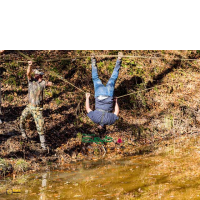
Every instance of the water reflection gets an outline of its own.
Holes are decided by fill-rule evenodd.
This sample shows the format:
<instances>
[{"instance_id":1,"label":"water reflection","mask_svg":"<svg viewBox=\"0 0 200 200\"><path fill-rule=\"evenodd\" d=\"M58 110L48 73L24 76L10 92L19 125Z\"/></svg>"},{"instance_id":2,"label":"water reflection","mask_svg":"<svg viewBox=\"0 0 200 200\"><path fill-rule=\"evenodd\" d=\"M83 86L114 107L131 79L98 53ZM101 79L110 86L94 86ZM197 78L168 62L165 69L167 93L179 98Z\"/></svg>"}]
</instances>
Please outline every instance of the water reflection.
<instances>
[{"instance_id":1,"label":"water reflection","mask_svg":"<svg viewBox=\"0 0 200 200\"><path fill-rule=\"evenodd\" d=\"M15 180L15 186L20 187L23 194L14 194L9 196L7 195L0 196L0 200L5 199L33 200L37 199L41 200L68 199L127 199L149 199L149 194L156 198L150 198L153 199L181 199L182 196L186 195L188 200L191 195L198 195L200 184L199 179L190 181L186 179L182 183L180 177L181 163L187 164L180 160L172 161L178 166L180 166L176 174L176 168L172 165L171 158L156 155L155 157L143 157L142 159L139 157L128 158L125 160L111 162L109 161L87 162L69 165L69 168L65 170L52 171L44 172L40 174L31 174L24 179L17 182Z\"/></svg>"},{"instance_id":2,"label":"water reflection","mask_svg":"<svg viewBox=\"0 0 200 200\"><path fill-rule=\"evenodd\" d=\"M113 162L109 161L87 162L76 165L70 165L70 168L67 170L47 172L40 174L32 175L26 179L27 184L25 183L20 186L24 189L21 191L27 191L25 195L18 196L18 199L24 199L33 200L37 199L41 200L52 199L102 199L119 198L120 195L128 191L132 191L137 190L138 184L142 187L140 181L136 184L135 180L141 180L140 175L143 174L145 175L145 169L150 167L145 163L136 161L134 160L129 159L121 161L115 161Z\"/></svg>"},{"instance_id":3,"label":"water reflection","mask_svg":"<svg viewBox=\"0 0 200 200\"><path fill-rule=\"evenodd\" d=\"M40 189L40 195L39 193L40 197L39 200L46 200L46 194L47 180L47 173L43 173L45 174L42 174L42 185Z\"/></svg>"}]
</instances>

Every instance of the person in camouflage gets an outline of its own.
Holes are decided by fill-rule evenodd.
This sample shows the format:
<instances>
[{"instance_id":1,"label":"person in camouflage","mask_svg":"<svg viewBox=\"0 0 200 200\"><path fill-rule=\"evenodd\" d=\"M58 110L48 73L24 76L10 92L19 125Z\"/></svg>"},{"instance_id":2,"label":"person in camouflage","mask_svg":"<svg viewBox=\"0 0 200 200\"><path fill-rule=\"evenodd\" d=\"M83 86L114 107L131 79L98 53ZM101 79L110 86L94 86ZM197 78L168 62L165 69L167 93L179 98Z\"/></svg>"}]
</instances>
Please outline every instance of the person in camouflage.
<instances>
[{"instance_id":1,"label":"person in camouflage","mask_svg":"<svg viewBox=\"0 0 200 200\"><path fill-rule=\"evenodd\" d=\"M23 111L21 116L20 119L20 128L22 135L23 139L27 139L27 136L25 130L25 120L32 115L34 119L38 133L40 137L40 140L42 149L46 150L46 145L44 133L44 120L42 112L43 110L43 92L46 86L52 86L52 82L47 82L42 79L44 74L44 73L34 69L35 77L31 77L32 69L32 61L29 61L28 64L27 74L28 82L28 99L29 103Z\"/></svg>"}]
</instances>

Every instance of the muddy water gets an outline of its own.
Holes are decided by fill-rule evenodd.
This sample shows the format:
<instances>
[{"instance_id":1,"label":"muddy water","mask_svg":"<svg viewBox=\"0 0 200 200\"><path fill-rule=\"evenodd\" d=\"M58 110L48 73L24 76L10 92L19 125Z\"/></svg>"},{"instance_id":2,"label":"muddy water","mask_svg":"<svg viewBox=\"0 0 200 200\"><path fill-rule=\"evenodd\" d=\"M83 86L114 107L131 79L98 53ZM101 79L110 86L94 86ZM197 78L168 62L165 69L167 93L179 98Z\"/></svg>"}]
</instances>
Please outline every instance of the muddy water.
<instances>
[{"instance_id":1,"label":"muddy water","mask_svg":"<svg viewBox=\"0 0 200 200\"><path fill-rule=\"evenodd\" d=\"M186 162L187 158L176 157L169 155L160 155L158 156L153 156L133 157L118 161L107 161L85 162L73 164L71 165L70 169L62 169L51 171L51 170L35 174L31 174L18 177L15 181L11 180L5 180L0 182L0 200L6 199L21 200L30 200L75 199L88 199L92 200L99 199L200 199L200 180L198 176L194 179L191 180L187 174L182 176L180 175L185 173L187 166ZM6 194L6 189L21 189L20 193Z\"/></svg>"}]
</instances>

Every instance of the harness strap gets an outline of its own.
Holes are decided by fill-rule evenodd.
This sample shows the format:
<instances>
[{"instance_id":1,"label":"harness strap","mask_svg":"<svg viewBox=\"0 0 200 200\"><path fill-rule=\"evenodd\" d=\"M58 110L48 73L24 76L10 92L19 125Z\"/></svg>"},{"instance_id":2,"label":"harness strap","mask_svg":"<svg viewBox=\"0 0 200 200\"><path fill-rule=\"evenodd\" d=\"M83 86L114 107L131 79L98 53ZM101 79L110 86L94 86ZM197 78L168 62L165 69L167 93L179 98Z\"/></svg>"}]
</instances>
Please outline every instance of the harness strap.
<instances>
[{"instance_id":1,"label":"harness strap","mask_svg":"<svg viewBox=\"0 0 200 200\"><path fill-rule=\"evenodd\" d=\"M102 111L102 115L100 125L104 123L103 122L105 114L107 111Z\"/></svg>"},{"instance_id":2,"label":"harness strap","mask_svg":"<svg viewBox=\"0 0 200 200\"><path fill-rule=\"evenodd\" d=\"M100 125L103 124L103 120L104 120L105 113L109 113L110 112L105 110L99 109L95 109L97 110L101 112L102 112L102 117L101 118Z\"/></svg>"},{"instance_id":3,"label":"harness strap","mask_svg":"<svg viewBox=\"0 0 200 200\"><path fill-rule=\"evenodd\" d=\"M104 110L100 109L95 109L99 111L108 113L109 111Z\"/></svg>"}]
</instances>

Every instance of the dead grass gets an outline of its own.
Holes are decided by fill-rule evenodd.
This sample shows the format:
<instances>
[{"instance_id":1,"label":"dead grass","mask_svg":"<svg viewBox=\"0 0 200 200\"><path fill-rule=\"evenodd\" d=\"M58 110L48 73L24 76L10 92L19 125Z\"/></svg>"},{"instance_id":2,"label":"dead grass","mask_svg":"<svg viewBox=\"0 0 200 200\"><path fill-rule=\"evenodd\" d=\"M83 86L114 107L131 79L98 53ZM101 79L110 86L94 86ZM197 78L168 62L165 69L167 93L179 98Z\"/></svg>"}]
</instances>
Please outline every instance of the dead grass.
<instances>
[{"instance_id":1,"label":"dead grass","mask_svg":"<svg viewBox=\"0 0 200 200\"><path fill-rule=\"evenodd\" d=\"M180 57L185 58L198 58L200 54L196 51L125 51L122 53L134 55L162 57L166 59L143 59L139 58L135 59L124 58L121 66L119 77L116 84L116 89L117 95L121 95L123 89L125 94L139 89L140 93L119 99L120 111L120 119L116 124L109 127L107 134L117 140L120 137L124 142L129 140L137 146L149 144L164 140L166 141L171 138L178 138L184 135L197 133L199 128L198 115L198 109L200 96L199 67L197 62L193 61L183 61L174 64L171 59ZM77 90L57 79L53 79L55 87L45 91L47 101L44 106L46 112L45 125L48 132L48 141L53 142L52 146L53 150L65 145L70 141L70 137L75 138L77 133L96 133L94 124L89 121L86 115L85 111L83 94L80 94ZM19 117L22 111L21 108L27 104L27 83L25 75L17 72L23 72L26 68L26 64L17 65L12 64L7 66L13 74L18 74L21 78L16 85L9 84L12 80L2 84L3 92L3 110L5 114L6 123L3 124L0 134L5 134L18 132ZM88 58L72 62L60 63L62 62L46 63L47 67L67 77L67 80L79 87L89 91L93 91L93 86L91 78L91 71L90 60ZM27 51L26 53L35 58L39 56L44 59L51 59L58 57L81 55L90 55L92 51L36 51L35 53ZM97 65L99 68L99 77L106 83L111 74L117 58L97 58ZM2 155L5 156L12 152L23 151L22 144L18 141L11 143L12 138L2 142L0 147ZM96 51L95 54L117 54L117 51ZM36 128L29 127L29 136L33 135L37 137ZM20 60L24 59L11 52L9 59ZM11 75L9 71L5 73L4 79L8 80ZM136 78L142 80L142 83L138 84ZM94 107L94 99L91 99L92 107ZM49 76L49 72L45 73L47 79ZM77 112L77 106L80 102L79 110ZM152 88L147 91L141 91L148 88ZM84 153L83 148L79 152ZM8 98L11 95L13 100ZM76 114L75 120L72 118Z\"/></svg>"}]
</instances>

